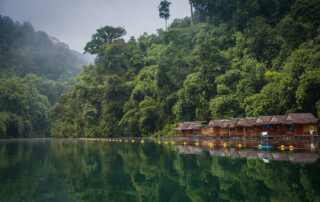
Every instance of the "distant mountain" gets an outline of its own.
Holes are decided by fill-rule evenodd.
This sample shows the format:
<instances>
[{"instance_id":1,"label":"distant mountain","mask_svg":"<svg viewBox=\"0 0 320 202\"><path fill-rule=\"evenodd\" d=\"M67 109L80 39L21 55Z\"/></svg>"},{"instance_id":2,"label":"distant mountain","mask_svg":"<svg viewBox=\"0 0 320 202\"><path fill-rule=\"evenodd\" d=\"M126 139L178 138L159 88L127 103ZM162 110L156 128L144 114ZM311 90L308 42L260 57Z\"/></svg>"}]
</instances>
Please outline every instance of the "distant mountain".
<instances>
[{"instance_id":1,"label":"distant mountain","mask_svg":"<svg viewBox=\"0 0 320 202\"><path fill-rule=\"evenodd\" d=\"M31 73L51 79L55 80L69 78L79 73L83 65L93 62L87 56L69 48L67 44L60 42L57 38L50 36L46 33L41 31L35 31L32 25L26 22L22 23L14 21L8 17L0 15L0 74L13 74L21 76Z\"/></svg>"}]
</instances>

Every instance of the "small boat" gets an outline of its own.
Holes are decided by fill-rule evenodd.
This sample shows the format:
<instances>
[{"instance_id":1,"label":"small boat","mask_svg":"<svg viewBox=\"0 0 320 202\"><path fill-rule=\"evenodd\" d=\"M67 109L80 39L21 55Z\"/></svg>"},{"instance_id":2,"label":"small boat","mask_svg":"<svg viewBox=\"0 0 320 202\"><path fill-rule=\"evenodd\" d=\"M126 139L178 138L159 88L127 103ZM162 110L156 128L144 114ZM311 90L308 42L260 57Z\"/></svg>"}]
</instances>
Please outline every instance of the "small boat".
<instances>
[{"instance_id":1,"label":"small boat","mask_svg":"<svg viewBox=\"0 0 320 202\"><path fill-rule=\"evenodd\" d=\"M270 159L264 158L262 158L262 161L265 163L270 163Z\"/></svg>"}]
</instances>

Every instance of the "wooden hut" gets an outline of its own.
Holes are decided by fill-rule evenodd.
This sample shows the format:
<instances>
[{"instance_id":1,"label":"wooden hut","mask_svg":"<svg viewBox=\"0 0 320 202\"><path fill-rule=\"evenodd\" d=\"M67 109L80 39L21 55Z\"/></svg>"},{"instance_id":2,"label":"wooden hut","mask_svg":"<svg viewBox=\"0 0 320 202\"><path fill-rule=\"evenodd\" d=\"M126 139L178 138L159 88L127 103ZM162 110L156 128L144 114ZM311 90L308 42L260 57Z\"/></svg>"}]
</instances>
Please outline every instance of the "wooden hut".
<instances>
[{"instance_id":1,"label":"wooden hut","mask_svg":"<svg viewBox=\"0 0 320 202\"><path fill-rule=\"evenodd\" d=\"M318 120L313 114L309 113L289 113L287 116L286 120L291 123L290 124L290 125L287 132L288 135L300 136L307 135L314 135L318 134Z\"/></svg>"},{"instance_id":2,"label":"wooden hut","mask_svg":"<svg viewBox=\"0 0 320 202\"><path fill-rule=\"evenodd\" d=\"M234 119L230 119L228 123L229 131L229 136L236 136L237 132L237 124L239 120L238 118L232 118Z\"/></svg>"},{"instance_id":3,"label":"wooden hut","mask_svg":"<svg viewBox=\"0 0 320 202\"><path fill-rule=\"evenodd\" d=\"M287 115L262 116L255 118L224 119L217 120L213 120L209 122L208 126L203 127L203 122L198 121L192 122L183 122L178 124L176 129L180 134L185 135L197 135L199 134L209 136L218 136L223 137L240 136L249 137L262 135L262 133L266 133L270 136L280 136L284 135L286 136L290 135L294 136L309 135L315 135L319 133L318 129L319 125L318 119L309 113L291 113Z\"/></svg>"},{"instance_id":4,"label":"wooden hut","mask_svg":"<svg viewBox=\"0 0 320 202\"><path fill-rule=\"evenodd\" d=\"M211 136L220 136L221 122L221 120L211 120L208 125L207 129L205 129L209 132L205 133Z\"/></svg>"},{"instance_id":5,"label":"wooden hut","mask_svg":"<svg viewBox=\"0 0 320 202\"><path fill-rule=\"evenodd\" d=\"M260 135L264 132L267 132L269 135L269 131L271 127L270 122L272 118L272 116L261 116L256 119L256 124L257 134Z\"/></svg>"},{"instance_id":6,"label":"wooden hut","mask_svg":"<svg viewBox=\"0 0 320 202\"><path fill-rule=\"evenodd\" d=\"M203 124L204 123L200 121L197 121L193 122L186 122L178 123L176 128L174 129L176 130L178 134L185 136L197 135L200 134L201 129Z\"/></svg>"},{"instance_id":7,"label":"wooden hut","mask_svg":"<svg viewBox=\"0 0 320 202\"><path fill-rule=\"evenodd\" d=\"M206 133L212 136L217 136L224 137L233 136L235 132L236 126L238 119L222 119L220 120L214 120L210 121L208 126L202 134ZM208 133L206 132L209 131Z\"/></svg>"},{"instance_id":8,"label":"wooden hut","mask_svg":"<svg viewBox=\"0 0 320 202\"><path fill-rule=\"evenodd\" d=\"M283 115L276 115L271 117L273 118L271 119L269 124L270 126L268 132L270 136L282 136L286 135L286 134L288 130L288 126L289 126L291 122L288 119L287 121L287 116Z\"/></svg>"},{"instance_id":9,"label":"wooden hut","mask_svg":"<svg viewBox=\"0 0 320 202\"><path fill-rule=\"evenodd\" d=\"M219 131L219 136L224 137L228 137L230 134L229 128L229 124L230 120L226 119L222 119L224 120L220 120L219 127L220 128Z\"/></svg>"},{"instance_id":10,"label":"wooden hut","mask_svg":"<svg viewBox=\"0 0 320 202\"><path fill-rule=\"evenodd\" d=\"M237 129L237 135L240 136L245 136L243 137L250 136L257 136L258 134L258 127L256 127L256 122L257 118L247 117L249 118L243 118L239 119L236 125Z\"/></svg>"}]
</instances>

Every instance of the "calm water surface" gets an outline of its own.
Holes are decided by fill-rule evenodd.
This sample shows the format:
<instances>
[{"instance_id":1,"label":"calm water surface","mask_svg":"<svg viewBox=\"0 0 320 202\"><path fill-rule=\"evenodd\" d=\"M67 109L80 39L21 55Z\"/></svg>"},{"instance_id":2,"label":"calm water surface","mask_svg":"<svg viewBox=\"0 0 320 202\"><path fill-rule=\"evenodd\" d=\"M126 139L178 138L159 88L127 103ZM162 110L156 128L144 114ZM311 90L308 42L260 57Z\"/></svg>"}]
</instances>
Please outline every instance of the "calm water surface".
<instances>
[{"instance_id":1,"label":"calm water surface","mask_svg":"<svg viewBox=\"0 0 320 202\"><path fill-rule=\"evenodd\" d=\"M147 201L154 202L179 202L232 201L320 201L320 162L308 163L293 163L289 161L272 161L268 163L256 158L246 158L226 157L213 155L209 152L203 152L193 148L186 149L172 145L170 146L158 145L150 143L140 144L95 142L63 141L45 141L0 142L0 202L7 202L110 202L114 201L119 202Z\"/></svg>"}]
</instances>

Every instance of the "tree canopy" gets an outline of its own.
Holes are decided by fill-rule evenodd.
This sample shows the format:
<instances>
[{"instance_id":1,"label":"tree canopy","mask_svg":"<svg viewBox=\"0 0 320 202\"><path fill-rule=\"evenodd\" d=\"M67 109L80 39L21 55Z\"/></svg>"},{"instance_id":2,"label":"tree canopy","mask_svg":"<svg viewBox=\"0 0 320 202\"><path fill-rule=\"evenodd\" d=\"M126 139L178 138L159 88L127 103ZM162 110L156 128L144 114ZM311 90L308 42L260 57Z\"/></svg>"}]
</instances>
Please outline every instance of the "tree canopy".
<instances>
[{"instance_id":1,"label":"tree canopy","mask_svg":"<svg viewBox=\"0 0 320 202\"><path fill-rule=\"evenodd\" d=\"M317 12L314 7L320 1L292 0L276 0L268 1L248 0L242 1L190 0L194 11L193 24L190 18L175 19L167 30L159 30L157 34L145 34L138 38L127 41L120 39L107 42L98 50L96 64L81 73L77 84L62 100L56 107L64 109L55 114L54 126L56 135L64 136L72 131L74 135L81 129L79 136L122 136L132 136L167 135L172 133L171 129L175 122L199 120L207 121L213 118L282 114L289 112L310 112L316 114L320 114L319 79L319 42L317 18ZM169 17L168 7L171 3L163 0L159 8L163 8L162 17ZM108 81L111 75L115 76L118 88ZM106 89L118 89L110 95ZM89 117L83 116L88 110L93 114Z\"/></svg>"},{"instance_id":2,"label":"tree canopy","mask_svg":"<svg viewBox=\"0 0 320 202\"><path fill-rule=\"evenodd\" d=\"M58 46L59 58L61 62L65 61L59 56L63 49L60 43L54 45L51 38L43 33L34 31L30 24L18 24L2 17L2 31L0 47L0 57L1 71L13 75L18 74L17 83L11 80L4 82L2 101L8 109L1 109L0 131L5 131L6 120L13 114L23 117L30 112L25 112L23 103L19 112L12 110L5 92L9 92L9 86L14 86L21 91L21 96L16 96L25 103L31 102L24 98L23 88L17 84L28 78L32 94L37 103L33 107L42 114L47 102L54 105L50 114L50 123L53 135L59 137L89 137L171 135L174 124L179 121L207 121L214 118L284 114L290 112L309 112L319 116L320 112L319 77L320 57L319 52L320 48L318 0L189 0L195 13L193 18L175 19L167 29L159 29L156 34L144 34L137 38L123 39L126 32L122 27L105 26L97 30L85 48L86 52L96 55L95 64L87 66L82 70L69 90L65 91L69 86L54 81L67 77L72 70L66 71L64 64L59 63L44 51L45 56L32 50L33 57L24 57L29 43L25 43L26 39L35 37L33 42L45 48ZM159 7L160 16L167 20L170 16L170 1L162 1ZM31 73L35 74L39 77L26 76ZM51 68L54 63L58 68ZM45 102L42 96L47 97Z\"/></svg>"},{"instance_id":3,"label":"tree canopy","mask_svg":"<svg viewBox=\"0 0 320 202\"><path fill-rule=\"evenodd\" d=\"M103 46L107 44L111 44L113 41L118 39L125 35L126 33L125 29L124 29L121 27L116 27L106 26L97 30L97 32L92 36L92 40L86 44L85 49L84 47L85 52L92 53L90 54L95 54L99 53L99 52Z\"/></svg>"}]
</instances>

